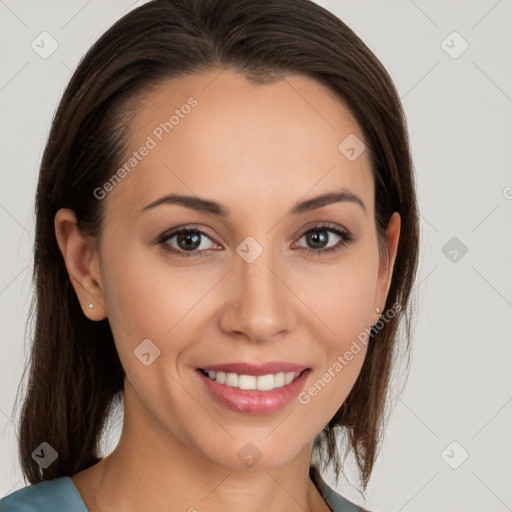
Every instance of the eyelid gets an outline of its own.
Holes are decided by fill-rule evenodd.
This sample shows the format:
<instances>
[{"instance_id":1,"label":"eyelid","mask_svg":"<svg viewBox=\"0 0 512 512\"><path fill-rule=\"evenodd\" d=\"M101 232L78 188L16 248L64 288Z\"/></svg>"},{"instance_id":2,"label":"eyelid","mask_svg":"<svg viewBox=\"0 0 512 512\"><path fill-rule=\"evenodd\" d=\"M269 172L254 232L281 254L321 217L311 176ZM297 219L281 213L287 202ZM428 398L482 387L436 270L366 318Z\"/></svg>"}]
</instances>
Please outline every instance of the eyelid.
<instances>
[{"instance_id":1,"label":"eyelid","mask_svg":"<svg viewBox=\"0 0 512 512\"><path fill-rule=\"evenodd\" d=\"M216 245L223 245L216 241L215 237L209 233L207 229L201 228L196 224L184 224L186 225L176 227L168 230L161 234L157 239L155 245L160 245L164 251L175 255L189 257L187 256L194 257L202 256L205 252L219 249L206 249L190 251L183 251L171 246L167 243L171 238L183 233L195 232L211 240Z\"/></svg>"},{"instance_id":2,"label":"eyelid","mask_svg":"<svg viewBox=\"0 0 512 512\"><path fill-rule=\"evenodd\" d=\"M342 249L357 238L346 228L327 222L316 221L313 225L299 230L300 236L294 235L295 241L292 243L295 245L306 235L311 232L320 231L327 231L339 237L340 241L333 246L322 249L314 249L306 247L299 247L309 254L318 255L326 255L336 251ZM166 242L175 236L187 232L196 232L207 237L215 244L221 246L223 245L216 241L216 237L212 235L205 229L196 224L190 224L173 228L161 234L158 238L156 244L161 245L164 250L180 256L193 257L201 256L206 252L219 249L206 249L189 251L185 251L170 247L166 247Z\"/></svg>"},{"instance_id":3,"label":"eyelid","mask_svg":"<svg viewBox=\"0 0 512 512\"><path fill-rule=\"evenodd\" d=\"M179 226L168 230L163 233L158 237L157 241L163 240L175 235L183 231L196 231L201 233L208 237L217 243L219 243L215 239L214 235L208 232L208 229L201 227L197 224L184 224L186 225Z\"/></svg>"},{"instance_id":4,"label":"eyelid","mask_svg":"<svg viewBox=\"0 0 512 512\"><path fill-rule=\"evenodd\" d=\"M340 241L332 246L322 249L313 249L306 247L301 248L309 254L320 256L328 255L342 249L347 246L357 238L346 228L326 222L318 222L309 228L305 228L295 244L306 235L311 232L322 231L326 231L334 234L340 238Z\"/></svg>"}]
</instances>

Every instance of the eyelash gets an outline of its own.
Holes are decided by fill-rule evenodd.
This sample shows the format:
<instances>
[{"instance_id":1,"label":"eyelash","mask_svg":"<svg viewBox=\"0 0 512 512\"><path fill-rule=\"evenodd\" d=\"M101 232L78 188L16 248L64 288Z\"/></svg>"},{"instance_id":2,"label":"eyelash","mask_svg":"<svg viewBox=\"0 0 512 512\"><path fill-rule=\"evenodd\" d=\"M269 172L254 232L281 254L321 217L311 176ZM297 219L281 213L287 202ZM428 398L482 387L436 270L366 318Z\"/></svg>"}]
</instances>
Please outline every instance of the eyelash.
<instances>
[{"instance_id":1,"label":"eyelash","mask_svg":"<svg viewBox=\"0 0 512 512\"><path fill-rule=\"evenodd\" d=\"M331 225L322 223L307 230L300 235L299 240L308 233L326 231L333 233L339 236L341 240L334 246L324 249L318 249L302 248L308 255L321 256L341 250L354 240L354 236L349 232L338 228ZM163 250L177 255L181 257L201 257L206 250L197 251L197 250L188 252L174 249L170 247L166 242L175 236L182 234L189 234L191 233L203 235L216 243L207 233L197 228L185 227L161 235L157 240L157 244L162 246Z\"/></svg>"}]
</instances>

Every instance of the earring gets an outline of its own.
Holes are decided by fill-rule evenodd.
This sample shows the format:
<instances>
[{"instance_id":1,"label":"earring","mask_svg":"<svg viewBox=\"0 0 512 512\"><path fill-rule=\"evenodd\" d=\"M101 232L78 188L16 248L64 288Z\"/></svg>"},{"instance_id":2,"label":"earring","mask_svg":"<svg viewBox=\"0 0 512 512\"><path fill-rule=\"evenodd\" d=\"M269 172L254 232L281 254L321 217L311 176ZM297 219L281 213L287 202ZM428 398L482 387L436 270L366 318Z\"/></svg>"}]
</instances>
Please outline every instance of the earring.
<instances>
[{"instance_id":1,"label":"earring","mask_svg":"<svg viewBox=\"0 0 512 512\"><path fill-rule=\"evenodd\" d=\"M382 311L380 307L377 307L375 311L376 311L376 313L380 314Z\"/></svg>"},{"instance_id":2,"label":"earring","mask_svg":"<svg viewBox=\"0 0 512 512\"><path fill-rule=\"evenodd\" d=\"M94 307L94 306L91 302L90 304L86 304L85 307L91 309L95 308Z\"/></svg>"}]
</instances>

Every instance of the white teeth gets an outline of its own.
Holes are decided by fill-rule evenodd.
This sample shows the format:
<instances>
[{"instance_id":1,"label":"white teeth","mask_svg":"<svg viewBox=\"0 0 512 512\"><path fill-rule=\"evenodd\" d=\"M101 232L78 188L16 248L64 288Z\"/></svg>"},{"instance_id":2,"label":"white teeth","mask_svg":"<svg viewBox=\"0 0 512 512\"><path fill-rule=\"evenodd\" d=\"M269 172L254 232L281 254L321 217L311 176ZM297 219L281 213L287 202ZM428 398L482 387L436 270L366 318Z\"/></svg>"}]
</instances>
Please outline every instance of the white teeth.
<instances>
[{"instance_id":1,"label":"white teeth","mask_svg":"<svg viewBox=\"0 0 512 512\"><path fill-rule=\"evenodd\" d=\"M225 384L232 387L238 387L238 375L234 373L227 373L226 376Z\"/></svg>"},{"instance_id":2,"label":"white teeth","mask_svg":"<svg viewBox=\"0 0 512 512\"><path fill-rule=\"evenodd\" d=\"M238 378L238 387L241 389L248 389L252 390L256 389L257 383L257 376L241 375Z\"/></svg>"},{"instance_id":3,"label":"white teeth","mask_svg":"<svg viewBox=\"0 0 512 512\"><path fill-rule=\"evenodd\" d=\"M245 390L257 390L266 391L275 389L291 383L299 374L294 372L282 372L275 374L270 374L261 376L241 375L234 373L228 373L208 370L207 373L210 379L214 380L219 383Z\"/></svg>"},{"instance_id":4,"label":"white teeth","mask_svg":"<svg viewBox=\"0 0 512 512\"><path fill-rule=\"evenodd\" d=\"M275 385L275 381L274 377L271 373L270 375L259 376L257 379L257 389L260 390L270 390L274 389Z\"/></svg>"},{"instance_id":5,"label":"white teeth","mask_svg":"<svg viewBox=\"0 0 512 512\"><path fill-rule=\"evenodd\" d=\"M295 373L293 372L287 372L289 373L285 373L284 380L284 385L286 385L290 383L295 377Z\"/></svg>"},{"instance_id":6,"label":"white teeth","mask_svg":"<svg viewBox=\"0 0 512 512\"><path fill-rule=\"evenodd\" d=\"M275 380L275 387L280 387L284 386L285 374L282 372L275 374L274 378Z\"/></svg>"}]
</instances>

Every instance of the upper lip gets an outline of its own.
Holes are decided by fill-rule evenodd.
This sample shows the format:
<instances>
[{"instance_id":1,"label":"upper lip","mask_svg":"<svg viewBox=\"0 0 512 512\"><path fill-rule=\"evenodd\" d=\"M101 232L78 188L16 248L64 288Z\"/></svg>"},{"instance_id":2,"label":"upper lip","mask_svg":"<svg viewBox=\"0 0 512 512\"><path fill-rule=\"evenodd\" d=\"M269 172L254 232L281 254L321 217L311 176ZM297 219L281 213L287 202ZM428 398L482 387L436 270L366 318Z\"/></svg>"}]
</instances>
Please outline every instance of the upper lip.
<instances>
[{"instance_id":1,"label":"upper lip","mask_svg":"<svg viewBox=\"0 0 512 512\"><path fill-rule=\"evenodd\" d=\"M239 362L220 364L214 364L201 367L199 368L206 371L215 371L229 373L235 373L241 375L245 375L260 376L270 374L294 372L299 373L308 368L307 366L293 363L276 361L262 364L256 364L245 362Z\"/></svg>"}]
</instances>

